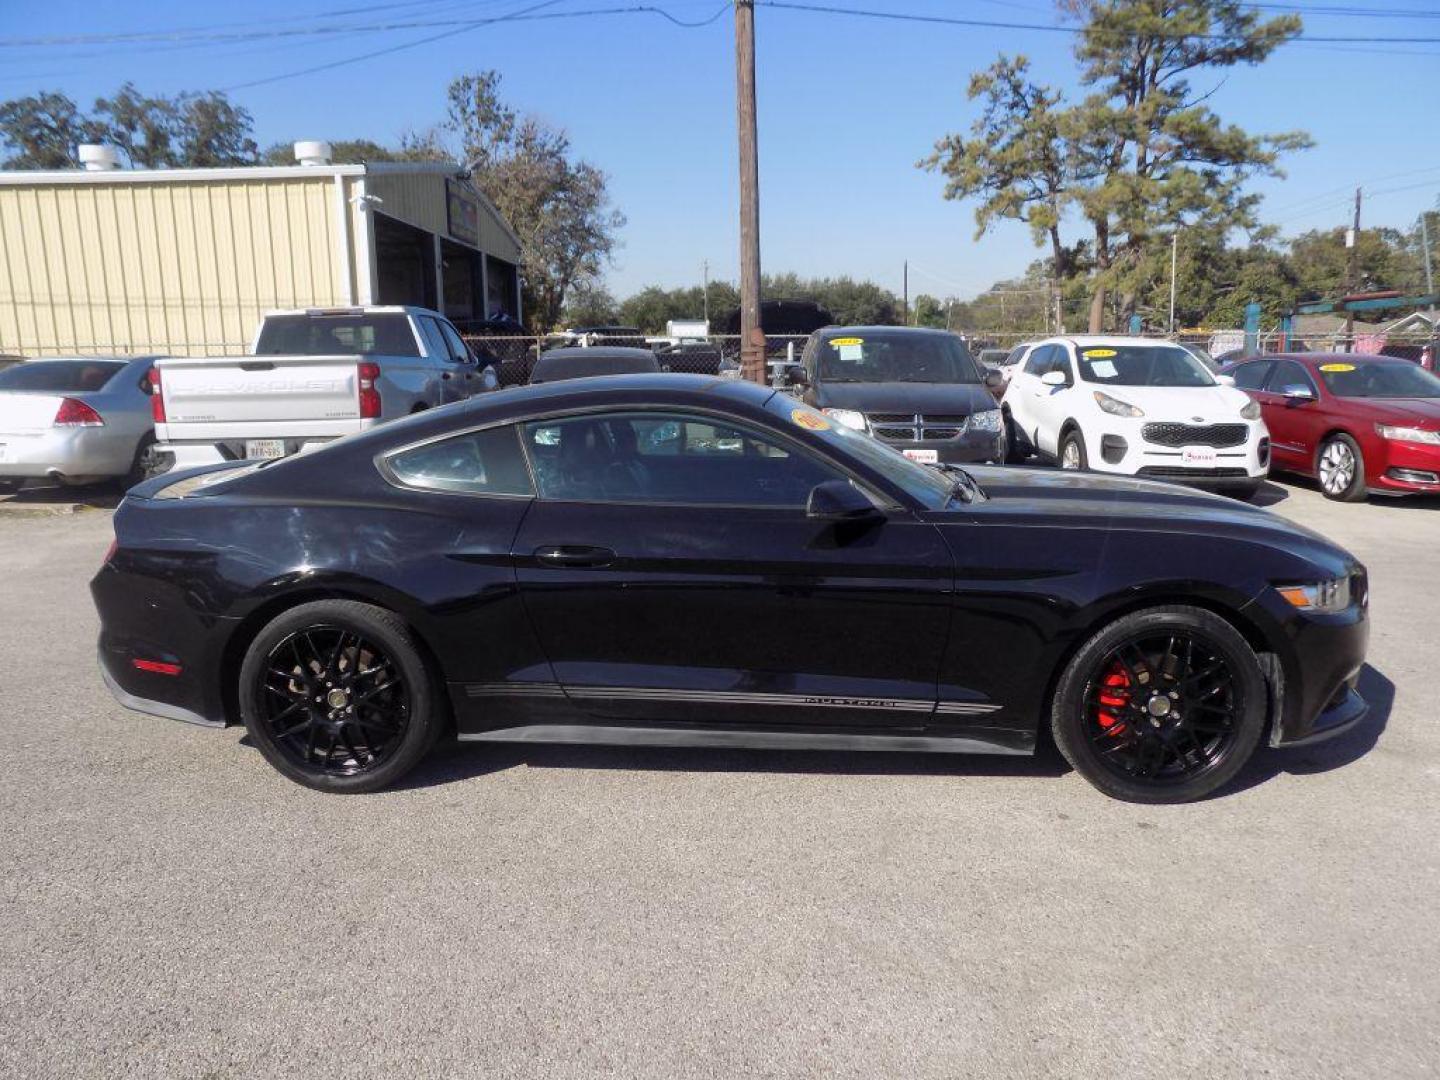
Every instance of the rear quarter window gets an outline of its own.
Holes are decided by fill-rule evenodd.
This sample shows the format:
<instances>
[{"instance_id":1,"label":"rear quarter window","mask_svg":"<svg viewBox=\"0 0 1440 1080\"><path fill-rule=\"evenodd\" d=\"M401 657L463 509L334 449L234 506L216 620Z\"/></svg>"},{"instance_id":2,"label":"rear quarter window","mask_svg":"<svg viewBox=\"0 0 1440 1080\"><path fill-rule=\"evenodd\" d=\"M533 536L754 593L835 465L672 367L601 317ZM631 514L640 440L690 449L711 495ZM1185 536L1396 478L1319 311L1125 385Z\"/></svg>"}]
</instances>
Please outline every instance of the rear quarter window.
<instances>
[{"instance_id":1,"label":"rear quarter window","mask_svg":"<svg viewBox=\"0 0 1440 1080\"><path fill-rule=\"evenodd\" d=\"M334 315L304 314L269 316L263 322L255 351L257 355L321 355L352 354L415 357L421 355L407 315L397 313Z\"/></svg>"},{"instance_id":2,"label":"rear quarter window","mask_svg":"<svg viewBox=\"0 0 1440 1080\"><path fill-rule=\"evenodd\" d=\"M504 426L455 436L397 452L384 459L383 471L394 481L408 487L447 492L487 495L528 496L534 494L530 474L514 427Z\"/></svg>"}]
</instances>

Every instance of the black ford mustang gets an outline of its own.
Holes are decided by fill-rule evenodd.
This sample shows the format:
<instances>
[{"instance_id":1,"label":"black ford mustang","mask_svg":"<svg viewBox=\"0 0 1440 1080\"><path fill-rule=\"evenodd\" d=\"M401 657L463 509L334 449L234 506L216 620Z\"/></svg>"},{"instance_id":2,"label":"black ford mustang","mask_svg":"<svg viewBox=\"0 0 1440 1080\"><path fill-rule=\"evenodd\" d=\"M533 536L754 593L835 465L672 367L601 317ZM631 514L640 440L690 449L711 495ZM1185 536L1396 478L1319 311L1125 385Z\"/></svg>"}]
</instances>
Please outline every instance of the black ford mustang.
<instances>
[{"instance_id":1,"label":"black ford mustang","mask_svg":"<svg viewBox=\"0 0 1440 1080\"><path fill-rule=\"evenodd\" d=\"M115 515L116 544L91 585L103 624L99 658L106 682L128 707L213 726L241 719L267 760L291 779L330 792L372 791L403 776L451 724L463 740L1031 753L1043 725L1075 768L1107 794L1147 802L1199 798L1233 777L1263 736L1276 746L1318 740L1352 726L1366 710L1354 687L1368 637L1365 569L1337 546L1263 511L1210 495L1144 481L1013 469L924 467L786 395L743 382L662 374L580 380L507 392L421 414L296 458L168 474L133 489Z\"/></svg>"}]
</instances>

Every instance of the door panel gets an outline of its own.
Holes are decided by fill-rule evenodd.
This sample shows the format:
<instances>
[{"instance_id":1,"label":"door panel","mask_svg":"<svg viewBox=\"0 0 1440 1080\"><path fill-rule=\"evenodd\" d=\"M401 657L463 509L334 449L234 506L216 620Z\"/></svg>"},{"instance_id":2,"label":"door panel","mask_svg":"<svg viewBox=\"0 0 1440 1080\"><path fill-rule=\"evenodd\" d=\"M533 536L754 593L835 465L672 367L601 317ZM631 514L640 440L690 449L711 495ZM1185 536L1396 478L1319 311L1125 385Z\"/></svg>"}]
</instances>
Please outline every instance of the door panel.
<instances>
[{"instance_id":1,"label":"door panel","mask_svg":"<svg viewBox=\"0 0 1440 1080\"><path fill-rule=\"evenodd\" d=\"M801 509L663 506L539 501L526 517L515 545L517 571L525 604L558 678L576 704L603 720L787 727L800 725L923 728L930 716L949 622L951 559L935 526L898 518L867 527L812 522ZM570 564L550 557L555 549L604 555Z\"/></svg>"},{"instance_id":2,"label":"door panel","mask_svg":"<svg viewBox=\"0 0 1440 1080\"><path fill-rule=\"evenodd\" d=\"M1324 408L1319 400L1297 403L1286 399L1283 389L1292 384L1303 385L1318 395L1314 382L1301 365L1289 360L1278 360L1271 370L1264 389L1254 395L1262 404L1263 415L1272 440L1272 459L1277 468L1308 473L1313 472L1317 438L1324 423Z\"/></svg>"}]
</instances>

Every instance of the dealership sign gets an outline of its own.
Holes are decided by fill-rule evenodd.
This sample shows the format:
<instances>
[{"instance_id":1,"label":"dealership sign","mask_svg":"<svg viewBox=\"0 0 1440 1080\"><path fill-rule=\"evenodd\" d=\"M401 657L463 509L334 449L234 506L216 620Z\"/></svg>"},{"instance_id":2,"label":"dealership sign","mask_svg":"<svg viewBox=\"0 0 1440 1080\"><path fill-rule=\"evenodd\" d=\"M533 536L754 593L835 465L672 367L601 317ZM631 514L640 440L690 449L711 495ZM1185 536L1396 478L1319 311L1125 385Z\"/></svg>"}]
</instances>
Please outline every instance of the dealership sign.
<instances>
[{"instance_id":1,"label":"dealership sign","mask_svg":"<svg viewBox=\"0 0 1440 1080\"><path fill-rule=\"evenodd\" d=\"M451 236L465 243L479 247L479 205L477 199L457 181L447 179L447 229Z\"/></svg>"}]
</instances>

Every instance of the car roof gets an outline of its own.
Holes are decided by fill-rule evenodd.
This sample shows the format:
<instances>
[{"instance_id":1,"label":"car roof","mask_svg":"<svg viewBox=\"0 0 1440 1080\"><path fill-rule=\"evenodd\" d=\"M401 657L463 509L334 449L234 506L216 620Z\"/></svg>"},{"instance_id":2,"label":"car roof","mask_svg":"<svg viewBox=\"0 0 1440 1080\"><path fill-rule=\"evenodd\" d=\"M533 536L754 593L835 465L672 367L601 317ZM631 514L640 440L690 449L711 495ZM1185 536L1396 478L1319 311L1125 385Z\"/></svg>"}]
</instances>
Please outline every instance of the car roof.
<instances>
[{"instance_id":1,"label":"car roof","mask_svg":"<svg viewBox=\"0 0 1440 1080\"><path fill-rule=\"evenodd\" d=\"M1353 363L1357 361L1372 362L1387 364L1409 364L1413 366L1413 362L1404 358L1365 353L1343 353L1337 352L1307 353L1285 353L1267 354L1263 357L1256 357L1267 359L1289 359L1312 366L1325 363Z\"/></svg>"},{"instance_id":2,"label":"car roof","mask_svg":"<svg viewBox=\"0 0 1440 1080\"><path fill-rule=\"evenodd\" d=\"M637 360L654 359L653 350L635 347L605 346L582 347L578 346L567 346L553 349L548 349L541 353L540 359L604 359L608 358Z\"/></svg>"},{"instance_id":3,"label":"car roof","mask_svg":"<svg viewBox=\"0 0 1440 1080\"><path fill-rule=\"evenodd\" d=\"M954 332L941 328L897 326L873 324L871 325L837 325L827 326L815 332L817 336L828 337L868 333L873 334L913 335L918 336L941 335L959 337Z\"/></svg>"},{"instance_id":4,"label":"car roof","mask_svg":"<svg viewBox=\"0 0 1440 1080\"><path fill-rule=\"evenodd\" d=\"M1166 346L1181 348L1179 344L1164 338L1129 335L1072 335L1066 334L1053 336L1042 341L1037 341L1033 344L1067 343L1077 347L1088 346L1134 346L1145 347Z\"/></svg>"}]
</instances>

